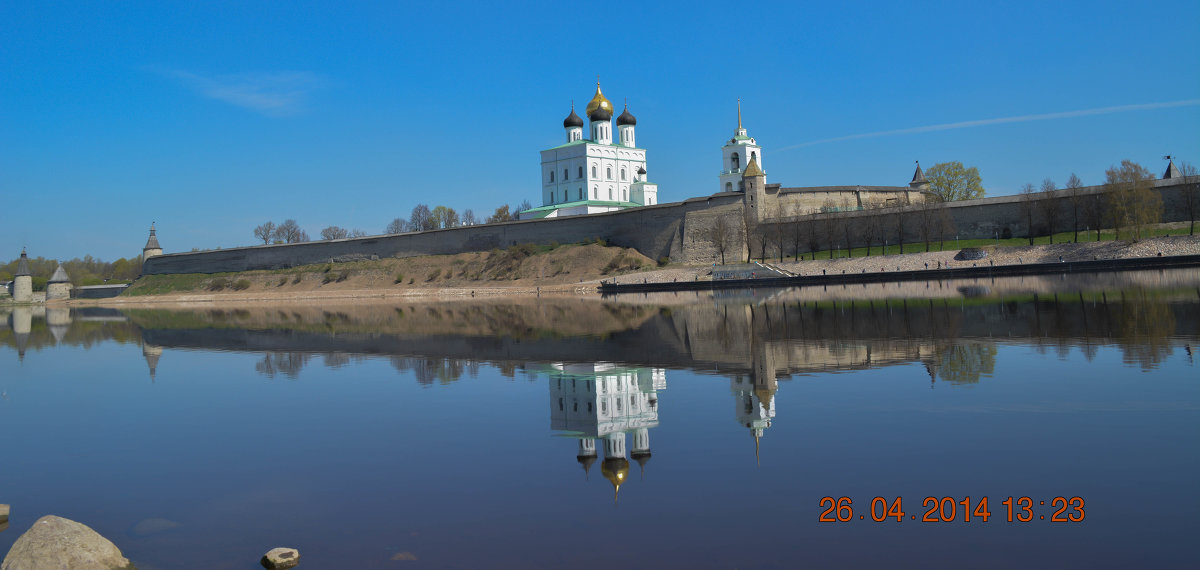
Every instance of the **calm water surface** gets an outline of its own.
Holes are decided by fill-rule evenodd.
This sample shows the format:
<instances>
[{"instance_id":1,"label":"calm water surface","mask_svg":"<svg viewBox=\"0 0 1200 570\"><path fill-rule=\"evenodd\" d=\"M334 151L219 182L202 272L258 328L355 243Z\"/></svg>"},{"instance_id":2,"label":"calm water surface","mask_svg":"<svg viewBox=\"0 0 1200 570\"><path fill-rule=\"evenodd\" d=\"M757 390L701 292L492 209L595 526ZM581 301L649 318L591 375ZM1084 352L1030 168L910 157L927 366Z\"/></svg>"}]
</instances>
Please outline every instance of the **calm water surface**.
<instances>
[{"instance_id":1,"label":"calm water surface","mask_svg":"<svg viewBox=\"0 0 1200 570\"><path fill-rule=\"evenodd\" d=\"M1200 557L1192 544L1200 526L1200 374L1194 353L1200 341L1200 274L1186 271L1066 281L1051 279L731 293L713 296L640 296L599 301L536 299L466 303L202 308L188 311L0 310L0 503L12 504L10 527L0 533L1 553L42 514L56 514L86 523L116 543L139 568L255 568L258 556L276 545L300 548L304 568L631 567L785 568L815 566L1126 567L1195 567ZM953 498L953 522L922 522L928 496ZM902 499L903 520L872 521L872 498ZM1007 522L1006 498L1030 497L1030 522ZM826 497L851 499L851 507L820 523ZM969 496L972 510L986 496L991 517L965 520L961 501ZM1052 523L1055 497L1082 498L1059 514L1083 520Z\"/></svg>"}]
</instances>

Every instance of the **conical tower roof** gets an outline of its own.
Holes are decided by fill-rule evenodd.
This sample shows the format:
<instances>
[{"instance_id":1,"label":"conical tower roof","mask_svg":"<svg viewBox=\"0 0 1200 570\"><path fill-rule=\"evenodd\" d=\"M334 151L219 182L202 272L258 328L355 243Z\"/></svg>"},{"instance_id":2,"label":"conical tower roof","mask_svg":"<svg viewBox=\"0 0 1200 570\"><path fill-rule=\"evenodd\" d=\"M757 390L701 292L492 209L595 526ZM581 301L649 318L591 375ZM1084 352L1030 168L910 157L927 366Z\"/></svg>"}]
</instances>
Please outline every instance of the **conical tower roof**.
<instances>
[{"instance_id":1,"label":"conical tower roof","mask_svg":"<svg viewBox=\"0 0 1200 570\"><path fill-rule=\"evenodd\" d=\"M15 274L15 276L29 276L31 275L29 267L28 258L27 254L24 248L23 248L20 256Z\"/></svg>"},{"instance_id":2,"label":"conical tower roof","mask_svg":"<svg viewBox=\"0 0 1200 570\"><path fill-rule=\"evenodd\" d=\"M156 232L155 225L156 224L152 223L148 240L143 250L154 249L162 249L156 237Z\"/></svg>"},{"instance_id":3,"label":"conical tower roof","mask_svg":"<svg viewBox=\"0 0 1200 570\"><path fill-rule=\"evenodd\" d=\"M1182 178L1183 176L1172 160L1169 160L1168 166L1162 178L1165 179Z\"/></svg>"},{"instance_id":4,"label":"conical tower roof","mask_svg":"<svg viewBox=\"0 0 1200 570\"><path fill-rule=\"evenodd\" d=\"M743 173L743 177L750 177L765 176L765 172L759 167L756 157L752 156L750 161Z\"/></svg>"},{"instance_id":5,"label":"conical tower roof","mask_svg":"<svg viewBox=\"0 0 1200 570\"><path fill-rule=\"evenodd\" d=\"M916 170L915 171L911 183L918 184L927 182L927 181L919 164L919 162L917 162Z\"/></svg>"},{"instance_id":6,"label":"conical tower roof","mask_svg":"<svg viewBox=\"0 0 1200 570\"><path fill-rule=\"evenodd\" d=\"M55 271L47 283L66 283L70 281L70 280L64 268L60 263L57 267Z\"/></svg>"}]
</instances>

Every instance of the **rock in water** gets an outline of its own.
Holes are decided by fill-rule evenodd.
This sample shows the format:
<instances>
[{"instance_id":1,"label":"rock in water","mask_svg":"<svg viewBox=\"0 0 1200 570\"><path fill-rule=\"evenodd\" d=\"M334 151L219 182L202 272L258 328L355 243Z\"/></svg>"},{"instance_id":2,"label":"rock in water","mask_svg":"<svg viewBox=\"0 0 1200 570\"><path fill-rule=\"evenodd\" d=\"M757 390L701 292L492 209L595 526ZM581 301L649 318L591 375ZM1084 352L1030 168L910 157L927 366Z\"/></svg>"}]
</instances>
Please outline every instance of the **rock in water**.
<instances>
[{"instance_id":1,"label":"rock in water","mask_svg":"<svg viewBox=\"0 0 1200 570\"><path fill-rule=\"evenodd\" d=\"M77 522L51 515L47 515L37 520L32 527L17 539L0 566L0 570L33 570L52 569L91 570L135 570L134 566L124 557L116 546L87 526Z\"/></svg>"},{"instance_id":2,"label":"rock in water","mask_svg":"<svg viewBox=\"0 0 1200 570\"><path fill-rule=\"evenodd\" d=\"M266 568L274 570L281 570L293 568L299 564L300 555L297 549L283 547L270 550L263 556L260 562Z\"/></svg>"}]
</instances>

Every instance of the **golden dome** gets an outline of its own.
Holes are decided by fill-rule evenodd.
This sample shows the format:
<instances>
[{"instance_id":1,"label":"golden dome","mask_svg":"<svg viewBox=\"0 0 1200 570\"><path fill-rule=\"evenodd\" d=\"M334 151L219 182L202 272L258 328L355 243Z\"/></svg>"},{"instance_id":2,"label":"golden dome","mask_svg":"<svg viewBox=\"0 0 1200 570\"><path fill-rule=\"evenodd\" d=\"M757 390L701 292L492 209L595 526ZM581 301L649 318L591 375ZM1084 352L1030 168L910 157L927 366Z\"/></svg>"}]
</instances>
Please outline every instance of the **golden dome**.
<instances>
[{"instance_id":1,"label":"golden dome","mask_svg":"<svg viewBox=\"0 0 1200 570\"><path fill-rule=\"evenodd\" d=\"M622 457L620 458L606 458L602 464L601 471L602 475L614 486L614 502L616 502L620 486L625 482L629 471L629 461Z\"/></svg>"},{"instance_id":2,"label":"golden dome","mask_svg":"<svg viewBox=\"0 0 1200 570\"><path fill-rule=\"evenodd\" d=\"M595 95L586 107L585 111L590 120L607 120L611 119L614 109L612 103L603 95L600 86L598 81Z\"/></svg>"}]
</instances>

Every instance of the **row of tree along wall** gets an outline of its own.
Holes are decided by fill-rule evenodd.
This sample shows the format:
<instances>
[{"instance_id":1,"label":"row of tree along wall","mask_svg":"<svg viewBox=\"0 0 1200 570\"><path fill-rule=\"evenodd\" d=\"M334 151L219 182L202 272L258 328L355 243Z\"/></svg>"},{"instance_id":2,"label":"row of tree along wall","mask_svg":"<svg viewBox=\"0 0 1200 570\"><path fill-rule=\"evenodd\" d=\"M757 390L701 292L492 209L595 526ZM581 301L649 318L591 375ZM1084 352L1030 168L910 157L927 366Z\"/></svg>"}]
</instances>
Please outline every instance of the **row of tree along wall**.
<instances>
[{"instance_id":1,"label":"row of tree along wall","mask_svg":"<svg viewBox=\"0 0 1200 570\"><path fill-rule=\"evenodd\" d=\"M395 257L448 254L506 248L521 243L549 244L581 242L598 238L614 245L634 248L653 259L663 258L680 259L687 257L682 238L685 220L690 214L724 207L740 213L741 194L690 199L682 202L636 208L611 213L486 224L429 231L290 244L253 246L198 252L165 254L146 259L142 274L212 273L285 268L309 264Z\"/></svg>"},{"instance_id":2,"label":"row of tree along wall","mask_svg":"<svg viewBox=\"0 0 1200 570\"><path fill-rule=\"evenodd\" d=\"M712 263L721 261L736 262L749 254L759 258L764 250L768 257L847 247L946 240L1019 237L1072 230L1077 211L1080 228L1112 227L1107 217L1103 185L1035 195L1056 206L1053 217L1026 196L1002 197L770 219L759 223L745 223L742 193L731 192L671 203L601 214L497 223L430 231L291 244L254 246L199 252L167 254L146 259L143 274L211 273L284 268L317 263L483 251L506 248L521 243L574 243L600 238L612 245L634 248L648 257L686 263ZM1197 183L1185 184L1175 180L1158 180L1153 189L1161 198L1163 222L1189 221L1185 189L1196 192Z\"/></svg>"},{"instance_id":3,"label":"row of tree along wall","mask_svg":"<svg viewBox=\"0 0 1200 570\"><path fill-rule=\"evenodd\" d=\"M792 256L809 252L839 248L921 243L960 239L984 239L1038 236L1061 232L1114 228L1113 205L1104 185L1048 192L949 202L930 202L904 207L882 208L771 219L746 227L744 238L753 257ZM1158 179L1149 191L1161 200L1161 211L1156 222L1187 222L1195 219L1200 183Z\"/></svg>"}]
</instances>

